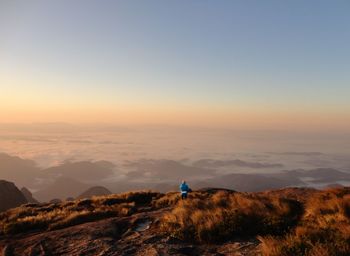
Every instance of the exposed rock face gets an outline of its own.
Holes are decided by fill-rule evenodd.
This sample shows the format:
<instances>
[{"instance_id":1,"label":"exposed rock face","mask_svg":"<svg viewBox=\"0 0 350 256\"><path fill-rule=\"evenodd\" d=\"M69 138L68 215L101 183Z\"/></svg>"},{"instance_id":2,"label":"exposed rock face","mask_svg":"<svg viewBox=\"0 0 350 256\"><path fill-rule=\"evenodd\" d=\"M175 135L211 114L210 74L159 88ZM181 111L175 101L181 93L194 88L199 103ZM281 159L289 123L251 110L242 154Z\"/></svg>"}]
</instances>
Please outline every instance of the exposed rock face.
<instances>
[{"instance_id":1,"label":"exposed rock face","mask_svg":"<svg viewBox=\"0 0 350 256\"><path fill-rule=\"evenodd\" d=\"M5 211L11 208L17 207L28 202L25 197L21 192L15 185L14 183L3 180L0 180L0 212Z\"/></svg>"},{"instance_id":2,"label":"exposed rock face","mask_svg":"<svg viewBox=\"0 0 350 256\"><path fill-rule=\"evenodd\" d=\"M90 188L77 197L77 199L88 198L90 198L94 196L100 196L112 194L113 193L106 188L101 186L95 186Z\"/></svg>"},{"instance_id":3,"label":"exposed rock face","mask_svg":"<svg viewBox=\"0 0 350 256\"><path fill-rule=\"evenodd\" d=\"M133 255L138 256L152 256L169 255L180 256L185 255L198 256L205 255L209 256L228 255L242 255L251 256L262 255L259 251L259 240L234 242L212 245L196 245L159 233L157 225L162 217L169 209L162 209L160 210L144 213L139 213L128 217L118 218L109 218L98 221L85 223L58 230L50 231L46 231L39 233L32 233L14 238L5 238L0 236L0 255L2 250L8 255L71 255L75 256L82 255L129 256ZM151 224L145 229L138 229L139 225L145 222L146 219Z\"/></svg>"},{"instance_id":4,"label":"exposed rock face","mask_svg":"<svg viewBox=\"0 0 350 256\"><path fill-rule=\"evenodd\" d=\"M30 203L35 203L35 204L39 203L32 195L32 193L25 187L24 186L21 190L22 194L25 196L26 200Z\"/></svg>"}]
</instances>

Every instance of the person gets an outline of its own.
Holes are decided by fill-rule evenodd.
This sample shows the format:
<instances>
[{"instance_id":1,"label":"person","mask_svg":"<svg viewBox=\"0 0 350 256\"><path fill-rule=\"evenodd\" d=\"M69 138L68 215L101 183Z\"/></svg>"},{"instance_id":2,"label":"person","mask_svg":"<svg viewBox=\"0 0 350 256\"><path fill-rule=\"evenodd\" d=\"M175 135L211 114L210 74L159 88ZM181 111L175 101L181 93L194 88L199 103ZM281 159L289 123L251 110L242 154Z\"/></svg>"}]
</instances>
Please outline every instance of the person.
<instances>
[{"instance_id":1,"label":"person","mask_svg":"<svg viewBox=\"0 0 350 256\"><path fill-rule=\"evenodd\" d=\"M190 193L190 189L186 182L186 181L183 180L180 185L181 198L184 199L186 199L188 194L189 191Z\"/></svg>"}]
</instances>

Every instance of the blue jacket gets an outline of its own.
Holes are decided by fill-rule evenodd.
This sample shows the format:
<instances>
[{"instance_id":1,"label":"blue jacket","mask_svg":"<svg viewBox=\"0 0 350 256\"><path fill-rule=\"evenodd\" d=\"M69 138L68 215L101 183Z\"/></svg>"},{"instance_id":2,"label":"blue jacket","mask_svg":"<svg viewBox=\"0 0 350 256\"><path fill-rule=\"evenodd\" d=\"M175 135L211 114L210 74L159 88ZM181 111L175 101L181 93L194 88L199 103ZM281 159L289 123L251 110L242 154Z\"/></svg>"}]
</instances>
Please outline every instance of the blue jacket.
<instances>
[{"instance_id":1,"label":"blue jacket","mask_svg":"<svg viewBox=\"0 0 350 256\"><path fill-rule=\"evenodd\" d=\"M180 191L183 193L187 193L189 190L189 188L187 184L185 183L181 183L180 186Z\"/></svg>"}]
</instances>

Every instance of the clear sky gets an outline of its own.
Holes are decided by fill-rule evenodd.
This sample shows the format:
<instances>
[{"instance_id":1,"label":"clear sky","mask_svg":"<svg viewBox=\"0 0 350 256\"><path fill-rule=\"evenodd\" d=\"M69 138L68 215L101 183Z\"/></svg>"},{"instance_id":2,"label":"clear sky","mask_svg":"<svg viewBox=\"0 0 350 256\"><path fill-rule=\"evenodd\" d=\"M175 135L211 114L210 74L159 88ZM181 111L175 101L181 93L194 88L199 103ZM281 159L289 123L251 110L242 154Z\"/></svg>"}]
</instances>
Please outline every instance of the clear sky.
<instances>
[{"instance_id":1,"label":"clear sky","mask_svg":"<svg viewBox=\"0 0 350 256\"><path fill-rule=\"evenodd\" d=\"M69 0L35 1L0 0L0 121L5 122L97 122L127 124L217 125L227 127L249 128L328 129L348 130L350 126L350 1L311 1L211 0L179 0L167 1L141 0L109 1Z\"/></svg>"}]
</instances>

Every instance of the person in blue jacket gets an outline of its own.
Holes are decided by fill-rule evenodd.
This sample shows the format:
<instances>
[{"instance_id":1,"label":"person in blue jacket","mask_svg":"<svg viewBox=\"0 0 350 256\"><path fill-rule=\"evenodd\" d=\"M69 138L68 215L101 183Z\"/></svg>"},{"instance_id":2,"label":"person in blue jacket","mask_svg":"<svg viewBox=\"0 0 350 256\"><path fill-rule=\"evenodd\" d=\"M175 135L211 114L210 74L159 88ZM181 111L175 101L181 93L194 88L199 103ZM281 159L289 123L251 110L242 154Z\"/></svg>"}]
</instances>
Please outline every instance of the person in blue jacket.
<instances>
[{"instance_id":1,"label":"person in blue jacket","mask_svg":"<svg viewBox=\"0 0 350 256\"><path fill-rule=\"evenodd\" d=\"M190 189L186 182L187 181L182 181L180 185L181 198L184 199L188 198L187 197L189 191L190 193Z\"/></svg>"}]
</instances>

